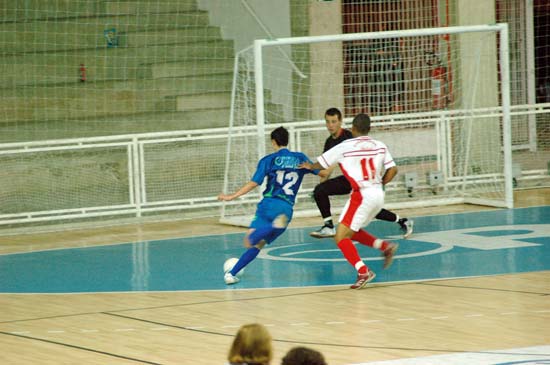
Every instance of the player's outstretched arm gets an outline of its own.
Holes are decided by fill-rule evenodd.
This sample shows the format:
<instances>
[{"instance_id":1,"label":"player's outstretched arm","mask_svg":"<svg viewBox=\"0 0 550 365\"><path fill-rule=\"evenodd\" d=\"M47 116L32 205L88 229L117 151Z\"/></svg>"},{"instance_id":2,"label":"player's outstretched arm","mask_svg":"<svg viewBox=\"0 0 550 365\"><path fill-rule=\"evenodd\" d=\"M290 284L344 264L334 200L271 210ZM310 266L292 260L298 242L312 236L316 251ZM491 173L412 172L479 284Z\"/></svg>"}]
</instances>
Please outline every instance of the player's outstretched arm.
<instances>
[{"instance_id":1,"label":"player's outstretched arm","mask_svg":"<svg viewBox=\"0 0 550 365\"><path fill-rule=\"evenodd\" d=\"M230 201L235 199L241 196L246 194L251 191L259 185L257 183L253 181L249 181L239 189L239 190L232 194L224 194L222 193L218 195L218 200L223 201Z\"/></svg>"},{"instance_id":2,"label":"player's outstretched arm","mask_svg":"<svg viewBox=\"0 0 550 365\"><path fill-rule=\"evenodd\" d=\"M299 165L298 168L302 168L310 170L320 170L325 168L318 162L312 164L312 163L306 161Z\"/></svg>"},{"instance_id":3,"label":"player's outstretched arm","mask_svg":"<svg viewBox=\"0 0 550 365\"><path fill-rule=\"evenodd\" d=\"M318 175L320 178L320 182L323 182L329 179L332 173L336 167L337 165L335 164L326 169L320 170Z\"/></svg>"}]
</instances>

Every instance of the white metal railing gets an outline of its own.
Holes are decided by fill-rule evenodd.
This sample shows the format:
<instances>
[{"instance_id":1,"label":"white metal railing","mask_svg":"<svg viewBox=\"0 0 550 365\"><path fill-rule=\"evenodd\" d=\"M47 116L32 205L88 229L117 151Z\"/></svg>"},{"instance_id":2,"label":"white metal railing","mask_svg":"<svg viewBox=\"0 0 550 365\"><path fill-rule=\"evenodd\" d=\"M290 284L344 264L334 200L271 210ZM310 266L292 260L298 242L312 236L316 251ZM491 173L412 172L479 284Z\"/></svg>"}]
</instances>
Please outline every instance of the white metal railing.
<instances>
[{"instance_id":1,"label":"white metal railing","mask_svg":"<svg viewBox=\"0 0 550 365\"><path fill-rule=\"evenodd\" d=\"M220 147L227 142L229 128L208 129L99 137L0 144L0 158L7 156L23 156L30 153L44 153L58 151L96 151L105 148L119 147L126 150L128 175L127 202L97 206L72 207L64 209L47 209L36 211L25 211L0 214L0 227L5 225L49 221L55 221L78 218L130 215L138 217L146 213L188 210L202 208L217 208L222 205L216 198L218 191L204 190L189 198L151 201L147 196L146 165L145 167L146 146L159 146L166 143L207 140L219 140ZM397 126L405 124L428 124L438 136L438 144L432 148L437 150L437 164L445 176L445 184L452 186L463 183L472 184L505 179L502 174L468 176L462 181L450 176L451 156L448 146L450 137L447 131L446 124L474 115L479 118L502 117L502 110L496 107L465 111L457 110L375 117L376 126ZM301 134L325 130L324 120L312 120L285 124L291 133L291 149L303 150ZM511 115L527 115L550 113L550 103L545 104L512 106ZM548 178L546 170L539 168L522 171L527 179ZM257 126L233 127L231 133L252 136L257 136ZM403 184L397 183L388 190L404 189ZM300 197L304 197L310 190L305 189L300 192ZM530 145L516 147L529 150ZM250 200L257 201L257 196L249 196ZM224 184L220 181L220 191ZM242 200L233 204L242 204Z\"/></svg>"}]
</instances>

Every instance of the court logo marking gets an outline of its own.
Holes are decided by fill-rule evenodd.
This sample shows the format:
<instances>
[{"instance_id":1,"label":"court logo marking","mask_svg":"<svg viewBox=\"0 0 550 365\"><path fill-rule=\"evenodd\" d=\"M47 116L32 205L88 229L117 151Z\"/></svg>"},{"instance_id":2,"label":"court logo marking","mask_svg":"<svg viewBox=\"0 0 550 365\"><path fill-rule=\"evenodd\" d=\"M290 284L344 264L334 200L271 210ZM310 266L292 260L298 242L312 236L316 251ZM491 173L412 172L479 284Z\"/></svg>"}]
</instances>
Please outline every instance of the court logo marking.
<instances>
[{"instance_id":1,"label":"court logo marking","mask_svg":"<svg viewBox=\"0 0 550 365\"><path fill-rule=\"evenodd\" d=\"M409 241L423 242L438 245L436 248L418 252L396 255L395 258L408 258L438 254L452 250L456 246L469 249L488 250L494 250L520 248L537 246L541 244L527 241L534 239L547 238L550 243L550 224L527 224L522 225L491 226L451 230L439 231L415 234ZM296 248L315 245L311 243L302 243L293 245L266 247L259 253L259 258L278 261L323 262L346 261L343 257L334 258L328 257L319 258L319 255L340 256L340 250L336 248L326 249L296 250ZM362 260L369 261L382 260L382 257L367 257ZM391 236L389 240L399 240L401 236Z\"/></svg>"}]
</instances>

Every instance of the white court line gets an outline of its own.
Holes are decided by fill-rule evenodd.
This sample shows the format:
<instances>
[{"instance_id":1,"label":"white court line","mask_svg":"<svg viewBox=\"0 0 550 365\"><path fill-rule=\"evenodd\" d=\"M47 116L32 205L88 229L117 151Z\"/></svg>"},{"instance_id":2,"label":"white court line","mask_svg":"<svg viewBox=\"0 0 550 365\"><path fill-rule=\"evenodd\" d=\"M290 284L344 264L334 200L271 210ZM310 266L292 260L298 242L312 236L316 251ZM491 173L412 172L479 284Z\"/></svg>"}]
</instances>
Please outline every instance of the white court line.
<instances>
[{"instance_id":1,"label":"white court line","mask_svg":"<svg viewBox=\"0 0 550 365\"><path fill-rule=\"evenodd\" d=\"M375 319L377 320L362 320L359 322L364 323L374 323L383 322L383 320Z\"/></svg>"},{"instance_id":2,"label":"white court line","mask_svg":"<svg viewBox=\"0 0 550 365\"><path fill-rule=\"evenodd\" d=\"M500 350L489 350L465 353L455 353L412 358L407 358L392 360L350 364L351 365L446 365L485 365L508 364L540 365L545 364L550 364L550 346L536 346L534 347Z\"/></svg>"}]
</instances>

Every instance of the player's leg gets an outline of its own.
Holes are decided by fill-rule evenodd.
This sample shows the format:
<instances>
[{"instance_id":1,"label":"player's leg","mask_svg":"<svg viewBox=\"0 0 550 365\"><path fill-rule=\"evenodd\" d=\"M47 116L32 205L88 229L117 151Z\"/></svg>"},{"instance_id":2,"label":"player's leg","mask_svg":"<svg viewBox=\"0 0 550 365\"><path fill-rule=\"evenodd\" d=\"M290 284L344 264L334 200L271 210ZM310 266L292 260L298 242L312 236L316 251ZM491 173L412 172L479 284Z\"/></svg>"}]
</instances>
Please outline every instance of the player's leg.
<instances>
[{"instance_id":1,"label":"player's leg","mask_svg":"<svg viewBox=\"0 0 550 365\"><path fill-rule=\"evenodd\" d=\"M400 218L397 214L386 209L382 208L378 214L376 215L376 219L391 222L397 223L402 231L405 239L409 237L413 233L413 229L414 221L410 219L406 218Z\"/></svg>"},{"instance_id":2,"label":"player's leg","mask_svg":"<svg viewBox=\"0 0 550 365\"><path fill-rule=\"evenodd\" d=\"M362 261L356 248L352 241L352 238L360 227L374 217L379 210L383 202L383 192L381 198L369 199L370 203L366 204L365 198L360 191L354 191L347 202L340 216L340 220L335 237L335 241L338 247L341 251L346 259L357 271L357 281L349 288L356 289L360 289L375 278L375 273L368 268L366 264Z\"/></svg>"},{"instance_id":3,"label":"player's leg","mask_svg":"<svg viewBox=\"0 0 550 365\"><path fill-rule=\"evenodd\" d=\"M360 228L351 238L351 239L360 243L376 249L380 250L384 258L384 269L388 268L391 264L393 260L394 255L397 250L398 246L397 244L384 240L375 237L366 231Z\"/></svg>"},{"instance_id":4,"label":"player's leg","mask_svg":"<svg viewBox=\"0 0 550 365\"><path fill-rule=\"evenodd\" d=\"M383 252L384 256L391 254L389 264L398 246L395 244L376 238L360 228L370 223L370 222L380 210L384 200L384 195L383 191L374 189L364 189L364 190L353 192L348 203L340 216L340 226L348 227L351 232L351 236L342 244L347 246L349 251L353 244L350 240L358 240L371 247L379 248ZM359 289L363 287L375 277L374 272L362 269L359 262L356 267L358 274L356 282L350 287L354 289ZM336 238L340 238L338 232Z\"/></svg>"},{"instance_id":5,"label":"player's leg","mask_svg":"<svg viewBox=\"0 0 550 365\"><path fill-rule=\"evenodd\" d=\"M292 207L284 201L279 205L275 205L269 202L262 201L259 205L255 216L249 230L244 239L244 244L247 249L241 256L231 271L224 275L225 284L235 284L241 280L235 275L256 258L262 248L267 244L272 242L285 231L292 216Z\"/></svg>"},{"instance_id":6,"label":"player's leg","mask_svg":"<svg viewBox=\"0 0 550 365\"><path fill-rule=\"evenodd\" d=\"M344 176L340 176L328 180L320 184L315 187L313 196L318 207L324 222L323 226L318 230L309 233L311 236L317 238L322 238L333 237L336 231L335 230L332 218L330 201L329 196L334 195L345 195L350 193L351 189L350 183L348 181Z\"/></svg>"},{"instance_id":7,"label":"player's leg","mask_svg":"<svg viewBox=\"0 0 550 365\"><path fill-rule=\"evenodd\" d=\"M238 261L230 271L224 274L224 280L226 284L234 284L239 282L240 280L237 276L238 272L240 271L252 261L255 259L266 242L262 240L256 243L255 245L251 244L250 237L258 231L264 230L267 226L263 226L257 223L257 228L250 228L247 232L243 241L244 245L247 248L240 256ZM256 222L258 221L257 217L253 220Z\"/></svg>"},{"instance_id":8,"label":"player's leg","mask_svg":"<svg viewBox=\"0 0 550 365\"><path fill-rule=\"evenodd\" d=\"M266 228L271 228L268 226L261 226L258 228L251 228L247 233L244 239L244 243L247 249L240 257L238 261L230 271L224 274L224 280L226 284L233 284L239 282L240 280L237 276L238 272L240 271L252 261L256 258L260 251L266 243L266 240L260 239L253 245L252 242L251 237L256 234L260 236L262 231L266 231Z\"/></svg>"},{"instance_id":9,"label":"player's leg","mask_svg":"<svg viewBox=\"0 0 550 365\"><path fill-rule=\"evenodd\" d=\"M393 259L393 255L397 249L398 245L394 243L375 237L361 227L369 224L372 219L377 218L384 211L390 214L395 214L384 209L381 209L374 217L372 212L376 212L379 208L378 205L381 197L383 202L383 192L377 191L371 191L363 195L362 210L356 215L365 214L363 225L354 225L354 230L355 232L351 239L369 247L377 249L381 251L385 259L384 268L388 268Z\"/></svg>"}]
</instances>

